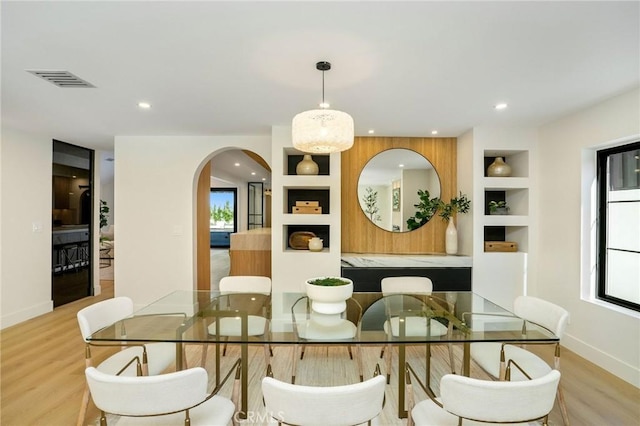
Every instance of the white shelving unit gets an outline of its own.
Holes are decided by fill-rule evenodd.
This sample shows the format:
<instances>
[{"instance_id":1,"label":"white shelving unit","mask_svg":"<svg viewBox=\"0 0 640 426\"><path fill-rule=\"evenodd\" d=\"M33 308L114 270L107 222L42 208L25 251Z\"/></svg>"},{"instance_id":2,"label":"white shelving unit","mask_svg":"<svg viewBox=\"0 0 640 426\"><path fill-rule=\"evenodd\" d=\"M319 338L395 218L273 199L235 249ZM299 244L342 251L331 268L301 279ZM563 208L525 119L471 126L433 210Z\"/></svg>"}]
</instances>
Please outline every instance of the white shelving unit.
<instances>
[{"instance_id":1,"label":"white shelving unit","mask_svg":"<svg viewBox=\"0 0 640 426\"><path fill-rule=\"evenodd\" d=\"M302 291L304 280L316 276L340 275L341 238L340 221L341 192L340 179L340 154L330 154L329 159L329 174L312 176L288 174L288 157L303 154L292 147L291 138L291 127L273 127L272 136L272 157L273 161L272 180L272 278L274 291ZM328 211L323 207L323 214L291 214L289 203L289 192L294 191L319 191L328 192ZM306 250L296 250L289 247L288 240L291 229L306 230L321 229L326 232L324 244L325 248L320 252L313 252ZM277 301L274 301L274 310L277 310Z\"/></svg>"},{"instance_id":2,"label":"white shelving unit","mask_svg":"<svg viewBox=\"0 0 640 426\"><path fill-rule=\"evenodd\" d=\"M532 276L532 263L536 260L531 255L536 244L535 231L537 222L534 207L536 179L534 173L536 156L537 134L534 129L520 128L483 128L474 129L459 139L463 146L459 151L463 156L459 161L459 168L465 164L473 164L473 172L462 175L464 179L458 181L461 188L472 188L473 198L473 272L472 285L473 291L506 308L512 308L515 297L527 293L527 286ZM503 157L505 161L512 169L511 177L488 177L485 170L496 157ZM508 241L517 242L518 252L485 252L484 241ZM489 215L488 204L491 199L498 200L505 200L510 209L508 215Z\"/></svg>"}]
</instances>

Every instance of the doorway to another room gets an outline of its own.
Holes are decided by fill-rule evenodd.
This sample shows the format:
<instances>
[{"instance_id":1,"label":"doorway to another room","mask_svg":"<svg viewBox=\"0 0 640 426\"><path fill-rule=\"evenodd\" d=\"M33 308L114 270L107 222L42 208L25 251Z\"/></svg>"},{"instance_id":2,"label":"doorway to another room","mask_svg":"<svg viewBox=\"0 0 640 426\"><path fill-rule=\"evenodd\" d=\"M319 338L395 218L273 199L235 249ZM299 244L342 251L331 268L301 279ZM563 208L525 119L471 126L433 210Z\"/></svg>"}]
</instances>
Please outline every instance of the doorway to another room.
<instances>
[{"instance_id":1,"label":"doorway to another room","mask_svg":"<svg viewBox=\"0 0 640 426\"><path fill-rule=\"evenodd\" d=\"M197 280L199 289L218 290L220 279L231 274L233 267L233 234L244 233L251 230L270 226L270 198L266 200L271 181L271 170L267 163L259 156L252 152L236 149L229 149L213 156L200 175L198 187L199 196L198 219L198 261L197 269L201 275L208 271L208 277L199 276ZM205 258L204 249L208 246L210 255ZM205 239L204 232L205 228L209 232ZM208 193L205 198L204 190ZM205 207L199 203L206 203ZM205 263L209 264L205 270Z\"/></svg>"}]
</instances>

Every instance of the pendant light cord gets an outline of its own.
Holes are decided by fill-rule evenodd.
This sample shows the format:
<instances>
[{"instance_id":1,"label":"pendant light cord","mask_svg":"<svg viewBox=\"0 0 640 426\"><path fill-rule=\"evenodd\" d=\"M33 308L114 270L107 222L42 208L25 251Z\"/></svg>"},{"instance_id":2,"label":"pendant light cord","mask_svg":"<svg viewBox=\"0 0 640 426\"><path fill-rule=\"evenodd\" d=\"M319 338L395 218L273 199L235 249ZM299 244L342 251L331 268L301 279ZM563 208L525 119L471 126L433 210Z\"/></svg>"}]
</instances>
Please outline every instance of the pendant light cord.
<instances>
[{"instance_id":1,"label":"pendant light cord","mask_svg":"<svg viewBox=\"0 0 640 426\"><path fill-rule=\"evenodd\" d=\"M325 72L326 71L322 70L322 102L323 108L326 108L325 97L325 82L324 75L325 77Z\"/></svg>"}]
</instances>

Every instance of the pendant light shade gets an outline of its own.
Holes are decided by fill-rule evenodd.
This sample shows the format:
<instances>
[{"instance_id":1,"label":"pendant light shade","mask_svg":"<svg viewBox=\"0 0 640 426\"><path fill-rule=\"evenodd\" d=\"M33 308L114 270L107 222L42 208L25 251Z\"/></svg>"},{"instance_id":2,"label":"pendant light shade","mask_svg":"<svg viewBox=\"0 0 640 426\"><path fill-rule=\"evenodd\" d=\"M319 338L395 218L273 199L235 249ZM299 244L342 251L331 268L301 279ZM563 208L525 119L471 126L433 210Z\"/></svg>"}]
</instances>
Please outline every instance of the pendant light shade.
<instances>
[{"instance_id":1,"label":"pendant light shade","mask_svg":"<svg viewBox=\"0 0 640 426\"><path fill-rule=\"evenodd\" d=\"M292 123L292 136L293 146L300 151L311 153L329 153L345 151L353 146L354 136L354 122L350 115L341 111L324 108L301 112L294 117ZM326 105L324 101L324 71L331 69L331 64L327 62L318 62L315 67L323 73L322 98L322 105Z\"/></svg>"}]
</instances>

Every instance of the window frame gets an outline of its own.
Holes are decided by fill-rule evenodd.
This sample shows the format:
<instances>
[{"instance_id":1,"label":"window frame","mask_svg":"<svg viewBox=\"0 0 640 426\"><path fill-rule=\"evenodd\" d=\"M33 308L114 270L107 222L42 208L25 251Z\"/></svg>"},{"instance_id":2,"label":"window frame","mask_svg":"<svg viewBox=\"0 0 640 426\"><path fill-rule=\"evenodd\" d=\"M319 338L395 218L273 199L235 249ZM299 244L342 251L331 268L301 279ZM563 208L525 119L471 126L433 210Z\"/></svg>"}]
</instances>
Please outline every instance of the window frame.
<instances>
[{"instance_id":1,"label":"window frame","mask_svg":"<svg viewBox=\"0 0 640 426\"><path fill-rule=\"evenodd\" d=\"M608 161L610 156L624 152L640 149L640 140L636 140L625 144L596 151L596 171L597 193L597 221L596 254L596 298L640 313L640 305L625 299L621 299L617 297L607 294L607 269L608 211Z\"/></svg>"}]
</instances>

